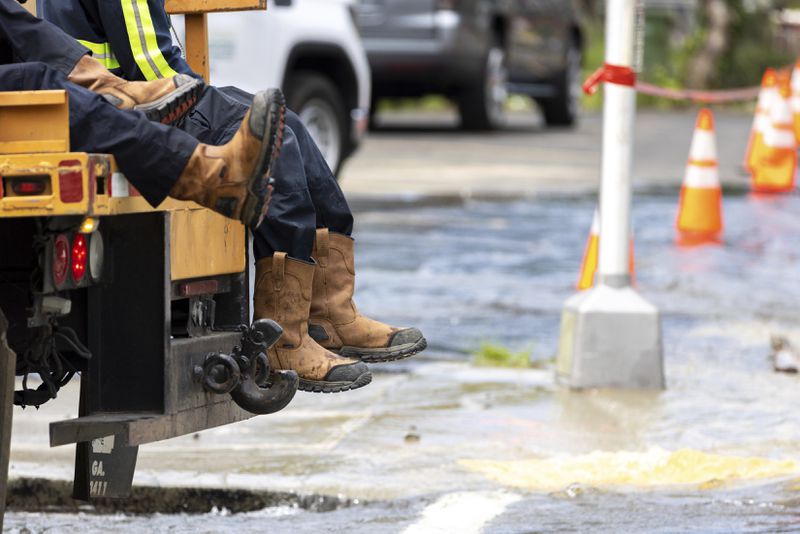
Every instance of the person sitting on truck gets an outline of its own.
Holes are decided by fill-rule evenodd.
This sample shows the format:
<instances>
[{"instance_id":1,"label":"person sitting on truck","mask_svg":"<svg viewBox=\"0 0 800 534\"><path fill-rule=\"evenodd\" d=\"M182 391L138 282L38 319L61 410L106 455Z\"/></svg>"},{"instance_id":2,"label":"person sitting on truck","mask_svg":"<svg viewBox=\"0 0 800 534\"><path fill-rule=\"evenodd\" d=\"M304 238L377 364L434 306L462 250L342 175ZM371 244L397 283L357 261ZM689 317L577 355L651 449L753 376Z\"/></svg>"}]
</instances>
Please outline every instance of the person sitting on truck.
<instances>
[{"instance_id":1,"label":"person sitting on truck","mask_svg":"<svg viewBox=\"0 0 800 534\"><path fill-rule=\"evenodd\" d=\"M366 332L365 342L377 338L379 344L396 347L412 329L395 329L369 320L357 313L351 300L342 300L353 287L352 262L336 250L347 250L353 218L334 179L312 189L309 185L312 180L332 175L307 132L295 115L291 114L298 134L281 121L284 134L281 157L275 162L276 192L270 206L282 213L280 225L261 225L255 236L258 280L255 299L255 318L272 318L281 324L285 332L279 343L268 352L272 369L297 371L300 377L300 388L307 391L339 392L362 387L370 382L372 377L367 366L357 359L344 357L325 349L308 336L312 286L317 279L314 308L321 321L329 317L343 321L343 331L359 331L377 324ZM11 0L0 0L0 56L33 59L37 53L41 60L51 63L51 69L65 75L71 73L75 63L91 52L53 25L41 22ZM199 154L213 153L216 145L228 146L236 140L237 132L245 128L248 105L238 101L221 128L207 128L211 136L195 135ZM158 190L159 181L142 182L134 161L123 150L119 157L121 169L130 175L135 186L142 185L141 193L153 203L162 200L168 191ZM335 245L324 249L334 252L326 270L310 260L318 220L325 227L319 234L328 237L327 226L345 232L331 235L330 240ZM285 253L275 252L266 257L263 248L272 246L272 239L291 244L299 232L308 248L287 259ZM223 94L215 89L204 91L202 101L212 108L219 107L218 100L210 95ZM119 153L122 147L99 142L92 151ZM175 195L180 198L203 192L179 187ZM24 43L30 41L51 44L23 50ZM192 109L194 123L204 120L201 109ZM271 290L266 290L266 272L277 281ZM328 209L315 210L312 195ZM342 338L332 332L329 343ZM334 292L334 285L345 288L345 292ZM303 159L303 151L317 157ZM159 148L171 148L166 144L159 144ZM243 93L250 102L253 96ZM202 204L213 208L207 200ZM215 141L205 145L207 138ZM177 141L186 141L178 136Z\"/></svg>"},{"instance_id":2,"label":"person sitting on truck","mask_svg":"<svg viewBox=\"0 0 800 534\"><path fill-rule=\"evenodd\" d=\"M270 209L263 225L254 232L254 248L256 260L255 318L273 318L284 328L284 336L269 352L270 364L276 369L293 369L299 373L301 390L320 392L338 392L357 388L369 383L368 371L358 362L385 362L412 356L425 348L428 343L417 328L395 328L360 314L353 300L355 283L353 227L353 217L343 193L318 148L297 115L287 110L287 124L283 151L276 163L274 175L276 182ZM170 33L170 21L162 0L38 0L38 13L74 37L111 51L119 64L118 73L130 80L154 80L180 73L200 78L189 66L173 43ZM237 88L208 86L199 101L178 126L202 141L217 144L226 142L244 115L253 96Z\"/></svg>"},{"instance_id":3,"label":"person sitting on truck","mask_svg":"<svg viewBox=\"0 0 800 534\"><path fill-rule=\"evenodd\" d=\"M269 171L279 151L284 109L283 97L279 90L264 91L256 95L252 106L233 138L223 146L206 145L181 130L148 120L142 113L119 109L100 95L71 82L60 72L43 63L29 62L0 65L0 91L49 90L63 89L68 92L70 145L75 151L113 154L122 171L150 204L155 208L168 196L181 200L190 200L230 218L239 220L253 228L261 223L269 202Z\"/></svg>"}]
</instances>

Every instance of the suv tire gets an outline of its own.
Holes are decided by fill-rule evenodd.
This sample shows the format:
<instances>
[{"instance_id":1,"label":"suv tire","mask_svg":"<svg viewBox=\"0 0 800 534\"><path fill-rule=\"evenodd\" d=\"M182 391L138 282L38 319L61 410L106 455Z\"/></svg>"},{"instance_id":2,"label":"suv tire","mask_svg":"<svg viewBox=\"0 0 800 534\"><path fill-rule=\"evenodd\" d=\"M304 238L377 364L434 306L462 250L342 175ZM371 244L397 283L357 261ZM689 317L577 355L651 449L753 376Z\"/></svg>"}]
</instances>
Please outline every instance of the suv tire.
<instances>
[{"instance_id":1,"label":"suv tire","mask_svg":"<svg viewBox=\"0 0 800 534\"><path fill-rule=\"evenodd\" d=\"M347 152L348 140L348 125L346 109L342 96L333 83L326 76L310 71L299 71L291 77L286 95L289 106L302 120L334 174L338 176L338 171Z\"/></svg>"},{"instance_id":2,"label":"suv tire","mask_svg":"<svg viewBox=\"0 0 800 534\"><path fill-rule=\"evenodd\" d=\"M539 101L547 126L573 126L577 121L580 105L581 92L580 81L582 57L578 44L572 41L567 51L564 70L559 74L554 84L557 92L556 97L549 99L543 99Z\"/></svg>"},{"instance_id":3,"label":"suv tire","mask_svg":"<svg viewBox=\"0 0 800 534\"><path fill-rule=\"evenodd\" d=\"M481 131L498 129L505 126L507 119L504 107L507 96L508 76L506 53L500 44L496 43L490 48L485 56L481 79L478 83L467 89L458 97L458 103L461 119L461 125L464 129Z\"/></svg>"}]
</instances>

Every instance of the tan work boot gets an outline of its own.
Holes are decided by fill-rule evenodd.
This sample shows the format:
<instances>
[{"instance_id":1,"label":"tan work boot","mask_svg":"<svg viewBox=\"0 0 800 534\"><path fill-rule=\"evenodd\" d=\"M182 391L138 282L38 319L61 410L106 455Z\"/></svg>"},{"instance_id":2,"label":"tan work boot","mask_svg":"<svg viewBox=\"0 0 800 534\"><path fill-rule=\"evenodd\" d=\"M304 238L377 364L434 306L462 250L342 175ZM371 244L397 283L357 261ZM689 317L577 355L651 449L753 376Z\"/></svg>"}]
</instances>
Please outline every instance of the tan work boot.
<instances>
[{"instance_id":1,"label":"tan work boot","mask_svg":"<svg viewBox=\"0 0 800 534\"><path fill-rule=\"evenodd\" d=\"M271 167L280 152L285 124L285 100L280 90L274 89L256 94L251 108L244 118L239 129L231 141L222 146L199 144L191 156L181 175L168 194L178 200L190 200L230 218L239 220L252 229L258 228L266 214L272 188L269 184Z\"/></svg>"},{"instance_id":2,"label":"tan work boot","mask_svg":"<svg viewBox=\"0 0 800 534\"><path fill-rule=\"evenodd\" d=\"M299 389L312 392L335 393L359 388L371 383L372 376L367 366L359 361L339 356L321 347L308 334L308 325L314 269L314 264L287 257L286 253L276 253L271 257L263 258L256 263L256 280L254 297L255 319L273 319L283 328L283 336L268 352L271 369L295 370L299 376Z\"/></svg>"},{"instance_id":3,"label":"tan work boot","mask_svg":"<svg viewBox=\"0 0 800 534\"><path fill-rule=\"evenodd\" d=\"M315 271L309 329L311 337L324 347L343 356L353 357L369 363L393 361L409 357L425 349L428 343L417 328L396 328L368 318L360 314L353 300L355 283L354 244L353 238L324 229L317 230L312 256L317 263Z\"/></svg>"},{"instance_id":4,"label":"tan work boot","mask_svg":"<svg viewBox=\"0 0 800 534\"><path fill-rule=\"evenodd\" d=\"M142 82L130 82L114 75L99 62L88 55L84 55L67 77L69 81L87 88L99 94L119 109L128 109L139 110L145 113L149 120L166 124L174 124L194 106L201 95L204 85L203 81L184 74L179 74L174 77Z\"/></svg>"}]
</instances>

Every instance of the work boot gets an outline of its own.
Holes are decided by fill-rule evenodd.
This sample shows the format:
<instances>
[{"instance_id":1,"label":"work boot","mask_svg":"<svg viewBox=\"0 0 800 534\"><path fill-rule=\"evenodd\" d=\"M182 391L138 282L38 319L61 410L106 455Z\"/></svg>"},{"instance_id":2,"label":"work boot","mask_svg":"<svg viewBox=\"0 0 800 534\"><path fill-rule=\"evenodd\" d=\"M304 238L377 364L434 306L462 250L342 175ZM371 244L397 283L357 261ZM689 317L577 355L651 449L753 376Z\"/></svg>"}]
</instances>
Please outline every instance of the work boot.
<instances>
[{"instance_id":1,"label":"work boot","mask_svg":"<svg viewBox=\"0 0 800 534\"><path fill-rule=\"evenodd\" d=\"M255 94L252 107L245 116L237 133L227 144L220 146L199 144L191 156L179 179L173 186L169 195L180 200L190 200L230 218L239 220L252 229L258 228L266 214L272 189L269 183L272 164L278 157L282 143L285 123L285 100L280 90L274 89Z\"/></svg>"},{"instance_id":2,"label":"work boot","mask_svg":"<svg viewBox=\"0 0 800 534\"><path fill-rule=\"evenodd\" d=\"M204 85L203 81L184 74L179 74L171 78L165 78L143 82L130 82L114 75L99 62L88 55L84 55L67 77L69 81L87 88L102 96L113 105L120 109L127 110L131 109L143 111L149 120L166 124L174 124L194 106L201 95Z\"/></svg>"},{"instance_id":3,"label":"work boot","mask_svg":"<svg viewBox=\"0 0 800 534\"><path fill-rule=\"evenodd\" d=\"M324 229L317 230L312 256L316 262L309 328L311 337L324 347L343 356L353 357L369 363L393 361L409 357L425 349L428 343L417 328L396 328L371 319L360 314L353 300L355 283L354 242L351 237Z\"/></svg>"},{"instance_id":4,"label":"work boot","mask_svg":"<svg viewBox=\"0 0 800 534\"><path fill-rule=\"evenodd\" d=\"M283 334L279 341L267 351L271 369L294 370L299 376L299 389L312 392L335 393L359 388L371 383L372 375L364 363L337 355L318 345L308 334L308 324L315 264L287 257L286 253L276 253L271 257L263 258L256 263L256 281L254 297L255 319L274 319L283 329Z\"/></svg>"}]
</instances>

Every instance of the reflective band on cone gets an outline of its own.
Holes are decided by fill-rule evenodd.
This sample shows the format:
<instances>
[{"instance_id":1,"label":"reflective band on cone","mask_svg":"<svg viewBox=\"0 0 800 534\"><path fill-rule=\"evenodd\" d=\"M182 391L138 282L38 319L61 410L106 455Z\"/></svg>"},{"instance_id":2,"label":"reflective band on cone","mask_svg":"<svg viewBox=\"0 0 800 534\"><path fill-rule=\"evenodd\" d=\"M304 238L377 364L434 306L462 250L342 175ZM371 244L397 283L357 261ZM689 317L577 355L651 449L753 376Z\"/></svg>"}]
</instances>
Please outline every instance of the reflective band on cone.
<instances>
[{"instance_id":1,"label":"reflective band on cone","mask_svg":"<svg viewBox=\"0 0 800 534\"><path fill-rule=\"evenodd\" d=\"M599 212L596 208L595 210L589 237L584 252L579 278L576 285L577 289L581 291L592 288L595 282L595 276L598 264L599 250L599 237L600 233L599 222ZM635 264L634 241L631 236L630 242L629 265L629 271L631 278L631 283L635 283Z\"/></svg>"},{"instance_id":2,"label":"reflective band on cone","mask_svg":"<svg viewBox=\"0 0 800 534\"><path fill-rule=\"evenodd\" d=\"M755 192L773 193L790 192L795 188L795 175L797 168L797 142L794 129L794 120L790 103L791 89L788 78L779 85L778 96L774 99L770 112L770 121L763 135L764 148L753 168L752 187Z\"/></svg>"},{"instance_id":3,"label":"reflective band on cone","mask_svg":"<svg viewBox=\"0 0 800 534\"><path fill-rule=\"evenodd\" d=\"M598 210L595 210L589 237L585 249L581 267L580 275L576 286L578 290L585 290L593 287L598 261L599 233L599 215Z\"/></svg>"},{"instance_id":4,"label":"reflective band on cone","mask_svg":"<svg viewBox=\"0 0 800 534\"><path fill-rule=\"evenodd\" d=\"M762 88L759 95L745 157L744 166L751 174L763 150L763 133L770 123L769 115L772 103L777 96L777 72L770 68L766 70L762 79Z\"/></svg>"},{"instance_id":5,"label":"reflective band on cone","mask_svg":"<svg viewBox=\"0 0 800 534\"><path fill-rule=\"evenodd\" d=\"M681 191L676 225L679 235L678 243L690 245L718 241L723 228L722 211L722 198L719 174L713 116L709 109L701 109L698 115L685 175Z\"/></svg>"}]
</instances>

